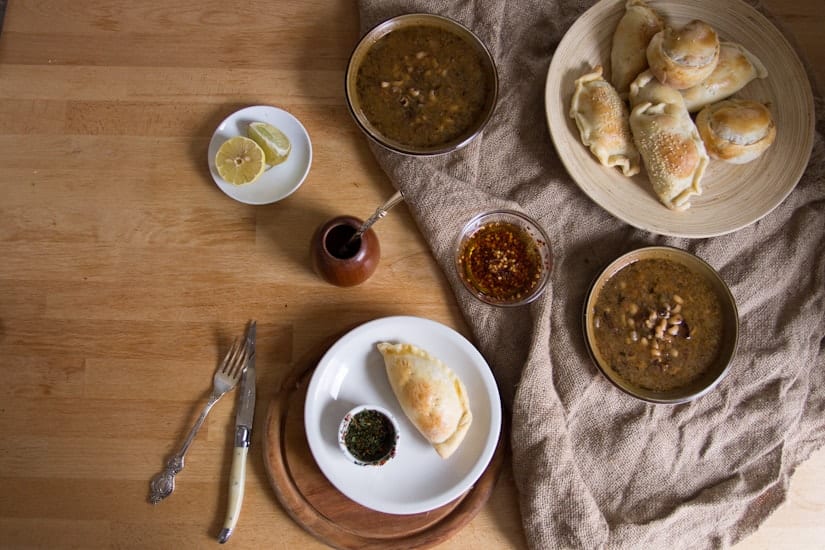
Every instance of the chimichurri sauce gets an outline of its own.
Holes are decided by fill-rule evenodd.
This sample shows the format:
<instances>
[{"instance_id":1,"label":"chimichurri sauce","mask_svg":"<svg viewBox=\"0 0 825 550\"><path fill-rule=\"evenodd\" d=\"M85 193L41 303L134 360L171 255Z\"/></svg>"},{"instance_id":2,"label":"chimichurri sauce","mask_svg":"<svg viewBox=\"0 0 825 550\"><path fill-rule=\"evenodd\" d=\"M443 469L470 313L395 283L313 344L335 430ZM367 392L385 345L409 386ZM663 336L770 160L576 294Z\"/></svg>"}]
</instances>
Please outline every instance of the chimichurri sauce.
<instances>
[{"instance_id":1,"label":"chimichurri sauce","mask_svg":"<svg viewBox=\"0 0 825 550\"><path fill-rule=\"evenodd\" d=\"M390 420L383 414L374 410L363 410L352 417L344 438L346 447L355 458L364 462L375 462L387 456L395 443L395 430Z\"/></svg>"}]
</instances>

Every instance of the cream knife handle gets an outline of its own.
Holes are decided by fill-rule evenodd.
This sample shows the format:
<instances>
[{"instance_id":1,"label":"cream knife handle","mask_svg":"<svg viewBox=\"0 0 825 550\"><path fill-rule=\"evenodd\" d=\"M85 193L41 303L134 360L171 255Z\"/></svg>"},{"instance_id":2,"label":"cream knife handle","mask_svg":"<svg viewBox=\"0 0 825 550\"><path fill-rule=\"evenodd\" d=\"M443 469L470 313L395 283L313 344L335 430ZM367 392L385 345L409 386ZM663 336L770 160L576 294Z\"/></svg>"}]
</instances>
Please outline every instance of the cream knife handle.
<instances>
[{"instance_id":1,"label":"cream knife handle","mask_svg":"<svg viewBox=\"0 0 825 550\"><path fill-rule=\"evenodd\" d=\"M241 509L244 493L247 457L249 447L248 438L243 446L238 446L236 441L230 475L229 495L227 509L227 513L223 528L219 534L218 541L222 544L226 542L232 533L236 525ZM237 434L236 436L238 440L245 440L244 436Z\"/></svg>"}]
</instances>

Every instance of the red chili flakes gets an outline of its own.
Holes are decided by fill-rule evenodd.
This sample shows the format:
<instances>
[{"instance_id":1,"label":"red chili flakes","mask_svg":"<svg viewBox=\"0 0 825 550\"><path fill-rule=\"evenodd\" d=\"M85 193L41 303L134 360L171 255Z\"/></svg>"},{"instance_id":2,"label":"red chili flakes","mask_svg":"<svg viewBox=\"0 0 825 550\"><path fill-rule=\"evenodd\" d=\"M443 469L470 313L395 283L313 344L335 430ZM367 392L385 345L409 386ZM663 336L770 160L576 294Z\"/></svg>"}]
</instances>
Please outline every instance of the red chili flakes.
<instances>
[{"instance_id":1,"label":"red chili flakes","mask_svg":"<svg viewBox=\"0 0 825 550\"><path fill-rule=\"evenodd\" d=\"M474 232L464 244L459 261L463 267L462 274L468 282L480 292L495 301L508 302L518 301L531 292L537 286L542 274L542 261L541 254L534 240L527 231L515 224L507 222L496 221L484 225Z\"/></svg>"}]
</instances>

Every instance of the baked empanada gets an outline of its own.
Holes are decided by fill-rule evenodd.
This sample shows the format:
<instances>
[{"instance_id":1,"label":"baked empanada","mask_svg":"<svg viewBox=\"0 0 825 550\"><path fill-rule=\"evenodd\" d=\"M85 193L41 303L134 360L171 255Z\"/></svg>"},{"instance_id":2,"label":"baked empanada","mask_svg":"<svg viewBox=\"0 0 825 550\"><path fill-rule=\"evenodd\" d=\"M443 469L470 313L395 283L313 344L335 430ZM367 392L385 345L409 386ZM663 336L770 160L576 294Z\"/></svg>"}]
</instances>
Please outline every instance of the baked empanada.
<instances>
[{"instance_id":1,"label":"baked empanada","mask_svg":"<svg viewBox=\"0 0 825 550\"><path fill-rule=\"evenodd\" d=\"M631 83L648 65L646 54L646 50L652 37L664 28L664 22L657 12L651 8L642 0L629 0L625 5L625 13L619 21L612 38L611 61L611 82L621 97L625 96Z\"/></svg>"},{"instance_id":2,"label":"baked empanada","mask_svg":"<svg viewBox=\"0 0 825 550\"><path fill-rule=\"evenodd\" d=\"M678 29L667 27L652 37L646 52L649 68L660 82L676 89L687 89L700 83L709 77L718 63L720 44L716 31L707 23L697 20L693 20L683 27Z\"/></svg>"},{"instance_id":3,"label":"baked empanada","mask_svg":"<svg viewBox=\"0 0 825 550\"><path fill-rule=\"evenodd\" d=\"M661 102L657 103L643 102L634 107L630 116L630 124L634 139L645 165L649 180L660 201L670 209L681 210L689 208L691 196L702 194L701 180L709 162L709 158L699 134L680 97L680 102L674 103Z\"/></svg>"},{"instance_id":4,"label":"baked empanada","mask_svg":"<svg viewBox=\"0 0 825 550\"><path fill-rule=\"evenodd\" d=\"M755 78L766 78L768 74L767 70L758 58L742 46L738 44L729 42L721 42L719 60L714 70L708 78L699 84L681 91L689 112L696 112L705 106L728 98L740 90Z\"/></svg>"},{"instance_id":5,"label":"baked empanada","mask_svg":"<svg viewBox=\"0 0 825 550\"><path fill-rule=\"evenodd\" d=\"M445 459L452 455L463 440L472 422L472 415L466 390L461 380L449 367L426 351L411 344L391 344L383 341L376 346L384 358L387 375L391 386L405 414L424 437L435 449L441 457Z\"/></svg>"},{"instance_id":6,"label":"baked empanada","mask_svg":"<svg viewBox=\"0 0 825 550\"><path fill-rule=\"evenodd\" d=\"M700 135L711 158L734 164L741 164L749 162L757 158L774 142L776 135L776 128L770 111L766 105L755 101L735 98L715 103L702 109L697 116L696 123Z\"/></svg>"},{"instance_id":7,"label":"baked empanada","mask_svg":"<svg viewBox=\"0 0 825 550\"><path fill-rule=\"evenodd\" d=\"M582 76L575 81L575 90L572 100L569 115L574 119L579 131L582 143L589 148L603 166L620 166L623 174L629 177L640 172L640 158L632 138L628 122L628 111L626 106L610 83L603 78L603 67L597 66L593 71Z\"/></svg>"},{"instance_id":8,"label":"baked empanada","mask_svg":"<svg viewBox=\"0 0 825 550\"><path fill-rule=\"evenodd\" d=\"M650 70L641 73L630 85L629 97L631 108L641 103L649 102L654 104L661 103L668 103L678 105L684 105L684 99L679 91L663 84L654 76Z\"/></svg>"}]
</instances>

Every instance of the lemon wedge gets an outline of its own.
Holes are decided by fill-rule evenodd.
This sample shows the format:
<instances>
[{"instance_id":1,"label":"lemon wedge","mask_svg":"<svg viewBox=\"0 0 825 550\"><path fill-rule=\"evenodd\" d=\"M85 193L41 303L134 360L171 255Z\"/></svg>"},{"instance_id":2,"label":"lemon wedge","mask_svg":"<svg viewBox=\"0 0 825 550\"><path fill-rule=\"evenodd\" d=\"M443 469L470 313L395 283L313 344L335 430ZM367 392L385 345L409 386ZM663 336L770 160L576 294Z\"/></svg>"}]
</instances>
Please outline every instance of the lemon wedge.
<instances>
[{"instance_id":1,"label":"lemon wedge","mask_svg":"<svg viewBox=\"0 0 825 550\"><path fill-rule=\"evenodd\" d=\"M243 185L253 182L260 177L266 168L265 154L261 147L253 140L242 136L236 136L229 139L221 145L216 154L215 162L218 173L225 181L235 185Z\"/></svg>"},{"instance_id":2,"label":"lemon wedge","mask_svg":"<svg viewBox=\"0 0 825 550\"><path fill-rule=\"evenodd\" d=\"M262 122L253 122L249 124L247 134L253 140L263 149L266 159L266 163L273 166L281 163L285 161L290 153L291 149L291 144L288 138L281 130L270 124Z\"/></svg>"}]
</instances>

